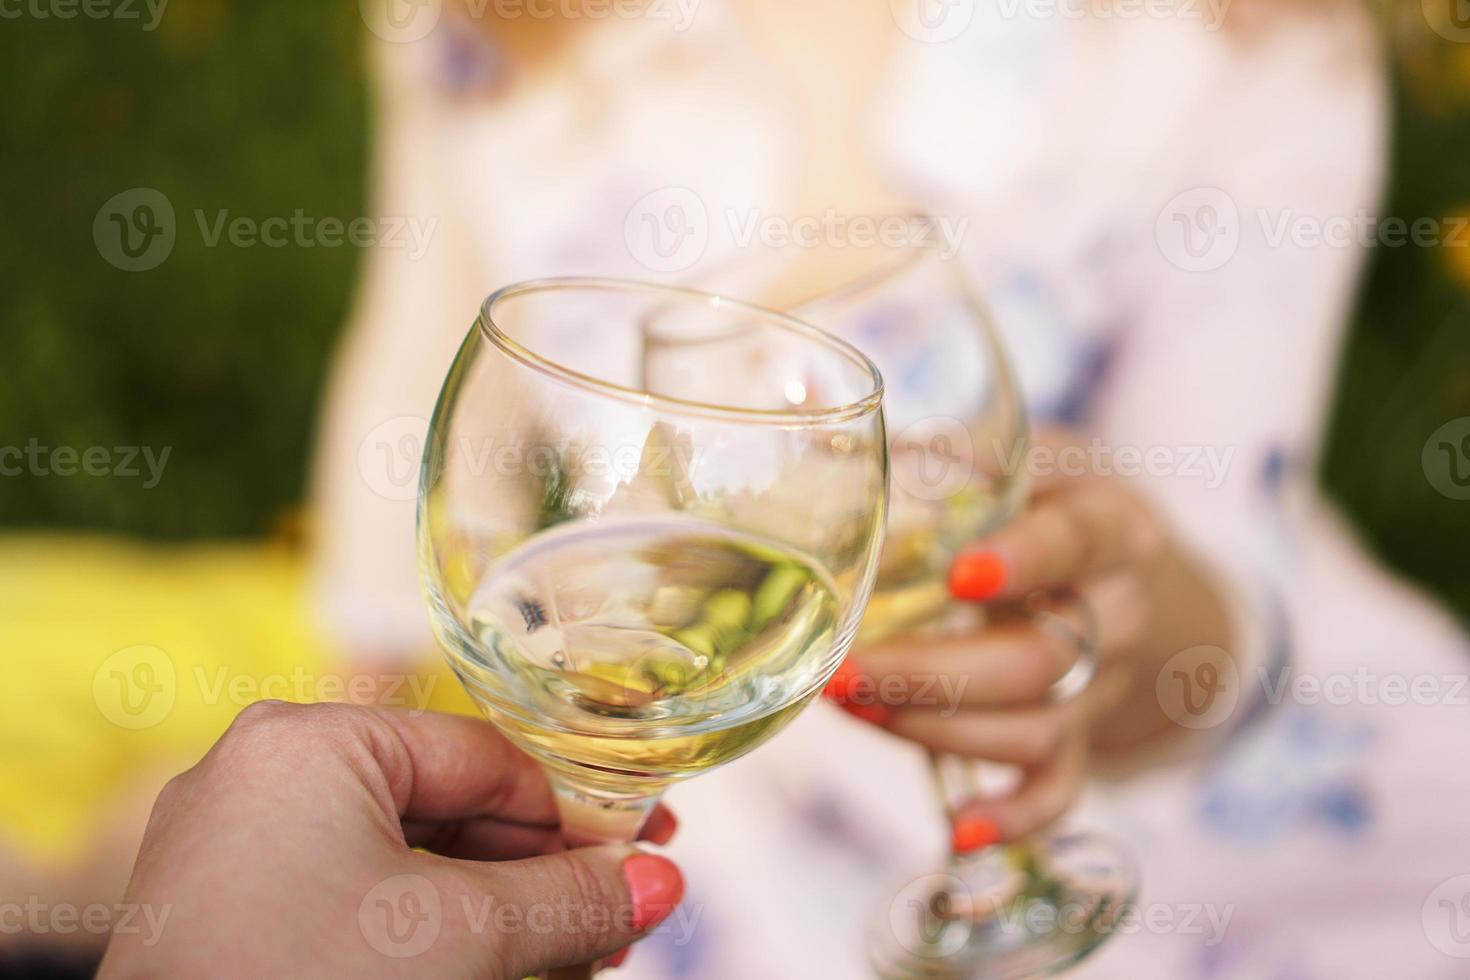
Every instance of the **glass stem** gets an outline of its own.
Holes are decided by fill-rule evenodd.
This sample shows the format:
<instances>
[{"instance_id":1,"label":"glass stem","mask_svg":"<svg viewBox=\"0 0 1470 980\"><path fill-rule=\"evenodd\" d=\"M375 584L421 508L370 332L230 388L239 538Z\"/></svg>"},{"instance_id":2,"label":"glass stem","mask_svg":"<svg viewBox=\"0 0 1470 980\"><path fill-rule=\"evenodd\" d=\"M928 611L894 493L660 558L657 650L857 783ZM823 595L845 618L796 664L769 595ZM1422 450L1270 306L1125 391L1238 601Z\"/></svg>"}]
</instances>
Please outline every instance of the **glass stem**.
<instances>
[{"instance_id":1,"label":"glass stem","mask_svg":"<svg viewBox=\"0 0 1470 980\"><path fill-rule=\"evenodd\" d=\"M561 817L563 834L569 846L576 847L615 843L629 843L635 840L648 816L662 795L661 788L652 792L620 792L569 779L561 773L548 773Z\"/></svg>"}]
</instances>

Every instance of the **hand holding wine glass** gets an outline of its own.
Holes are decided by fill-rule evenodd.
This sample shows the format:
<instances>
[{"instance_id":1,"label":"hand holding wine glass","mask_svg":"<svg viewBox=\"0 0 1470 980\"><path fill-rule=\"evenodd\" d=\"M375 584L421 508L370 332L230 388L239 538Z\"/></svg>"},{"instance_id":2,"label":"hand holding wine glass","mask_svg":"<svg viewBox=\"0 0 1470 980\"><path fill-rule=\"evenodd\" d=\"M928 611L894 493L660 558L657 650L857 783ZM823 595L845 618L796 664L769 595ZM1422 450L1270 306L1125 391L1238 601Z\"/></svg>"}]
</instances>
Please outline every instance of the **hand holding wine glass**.
<instances>
[{"instance_id":1,"label":"hand holding wine glass","mask_svg":"<svg viewBox=\"0 0 1470 980\"><path fill-rule=\"evenodd\" d=\"M246 708L200 763L171 781L156 802L125 896L144 926L116 929L99 972L100 976L522 976L549 967L590 960L616 963L632 944L671 915L683 892L680 871L667 859L623 844L565 852L561 847L554 798L536 764L474 718L343 705L260 702ZM674 826L663 812L646 837L664 843Z\"/></svg>"},{"instance_id":2,"label":"hand holding wine glass","mask_svg":"<svg viewBox=\"0 0 1470 980\"><path fill-rule=\"evenodd\" d=\"M572 845L632 840L665 788L738 757L772 736L818 694L850 646L871 589L882 539L888 476L881 379L870 361L851 346L789 317L698 292L607 280L553 280L508 287L487 300L445 382L425 455L419 521L423 570L434 626L452 666L487 717L545 768L558 800L564 835Z\"/></svg>"}]
</instances>

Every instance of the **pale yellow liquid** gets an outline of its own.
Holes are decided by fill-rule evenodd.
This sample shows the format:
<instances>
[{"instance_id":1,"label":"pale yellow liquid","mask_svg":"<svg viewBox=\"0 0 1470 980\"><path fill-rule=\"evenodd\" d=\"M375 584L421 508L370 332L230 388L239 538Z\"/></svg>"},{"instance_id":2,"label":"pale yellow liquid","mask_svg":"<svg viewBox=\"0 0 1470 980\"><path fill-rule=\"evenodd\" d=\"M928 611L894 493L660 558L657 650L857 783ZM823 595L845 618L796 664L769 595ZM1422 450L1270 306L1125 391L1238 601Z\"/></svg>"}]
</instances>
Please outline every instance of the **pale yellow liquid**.
<instances>
[{"instance_id":1,"label":"pale yellow liquid","mask_svg":"<svg viewBox=\"0 0 1470 980\"><path fill-rule=\"evenodd\" d=\"M879 643L935 623L952 607L947 578L950 564L961 549L972 542L994 520L1000 505L1000 496L990 491L967 489L946 500L937 502L910 501L906 510L901 495L896 495L874 589L861 623L857 641L860 645Z\"/></svg>"},{"instance_id":2,"label":"pale yellow liquid","mask_svg":"<svg viewBox=\"0 0 1470 980\"><path fill-rule=\"evenodd\" d=\"M582 784L626 791L631 782L654 786L711 768L745 753L777 731L814 695L838 639L840 600L831 577L809 557L776 542L693 519L661 518L569 525L544 533L493 565L468 599L467 627L447 635L456 669L489 717L521 746Z\"/></svg>"}]
</instances>

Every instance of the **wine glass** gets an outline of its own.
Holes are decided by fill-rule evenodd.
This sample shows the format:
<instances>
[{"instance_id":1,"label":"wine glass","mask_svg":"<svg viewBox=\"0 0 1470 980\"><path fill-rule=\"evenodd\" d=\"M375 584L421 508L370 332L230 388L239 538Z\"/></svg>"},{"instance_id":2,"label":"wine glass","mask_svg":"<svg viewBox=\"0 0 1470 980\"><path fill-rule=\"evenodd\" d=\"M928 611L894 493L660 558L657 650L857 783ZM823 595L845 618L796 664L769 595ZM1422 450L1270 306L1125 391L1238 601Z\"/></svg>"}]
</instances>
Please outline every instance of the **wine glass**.
<instances>
[{"instance_id":1,"label":"wine glass","mask_svg":"<svg viewBox=\"0 0 1470 980\"><path fill-rule=\"evenodd\" d=\"M806 275L769 258L721 273L743 295L779 298L773 304L850 341L877 362L885 377L892 485L887 533L875 588L860 628L858 643L875 643L904 634L962 632L983 625L986 609L950 601L947 570L960 550L1009 518L1025 500L1028 427L1024 408L1003 348L961 263L937 243L874 249L806 262ZM1112 921L1133 898L1137 875L1127 853L1094 834L1074 834L965 851L956 842L943 869L914 880L895 899L871 934L870 958L883 978L976 977L998 980L1048 975L1072 966L1107 937ZM1085 690L1095 666L1092 631L1084 609L1064 596L1037 596L1015 611L1077 646L1077 665L1052 687L1052 700L1067 700ZM939 754L930 756L937 793L951 819L956 807L977 796L994 768ZM932 240L933 217L913 215L906 219L913 233L894 240ZM867 269L813 295L811 283L830 283L835 269L859 264Z\"/></svg>"},{"instance_id":2,"label":"wine glass","mask_svg":"<svg viewBox=\"0 0 1470 980\"><path fill-rule=\"evenodd\" d=\"M487 718L543 765L556 796L567 841L574 845L633 840L657 799L671 784L741 756L772 736L819 693L851 645L875 576L884 525L888 473L881 377L871 361L848 344L788 316L696 291L614 280L564 279L512 285L488 297L448 373L430 428L420 483L419 532L422 570L434 628L453 668ZM673 345L649 351L644 327L657 318L671 343L687 337L686 357Z\"/></svg>"}]
</instances>

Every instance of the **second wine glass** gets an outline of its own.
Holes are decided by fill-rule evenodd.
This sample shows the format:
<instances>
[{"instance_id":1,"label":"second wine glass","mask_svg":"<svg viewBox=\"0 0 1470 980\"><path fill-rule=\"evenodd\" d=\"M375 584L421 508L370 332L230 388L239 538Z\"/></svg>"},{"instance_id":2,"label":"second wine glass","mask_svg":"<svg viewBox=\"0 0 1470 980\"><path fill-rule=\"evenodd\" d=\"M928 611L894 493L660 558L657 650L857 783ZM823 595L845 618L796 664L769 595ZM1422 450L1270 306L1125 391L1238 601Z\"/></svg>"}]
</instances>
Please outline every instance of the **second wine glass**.
<instances>
[{"instance_id":1,"label":"second wine glass","mask_svg":"<svg viewBox=\"0 0 1470 980\"><path fill-rule=\"evenodd\" d=\"M782 262L778 256L723 271L744 295L768 301L853 343L876 362L885 376L892 484L887 535L875 588L859 631L858 644L873 644L904 635L962 633L983 627L988 609L951 601L947 574L958 552L1014 515L1027 495L1028 418L1004 349L962 264L935 245L915 245L819 256L803 263ZM1127 854L1104 838L1090 834L1069 834L1000 846L955 840L945 865L913 880L892 903L871 933L870 955L877 972L892 980L933 977L1014 980L1056 973L1076 963L1106 939L1109 924L1132 899L1137 875ZM1086 687L1095 663L1089 624L1062 597L1038 596L1016 611L1077 648L1077 665L1051 688L1053 701L1074 698ZM952 822L957 808L984 792L984 765L937 753L930 758L937 794ZM922 240L935 219L913 214L908 240ZM861 261L865 270L841 274Z\"/></svg>"}]
</instances>

